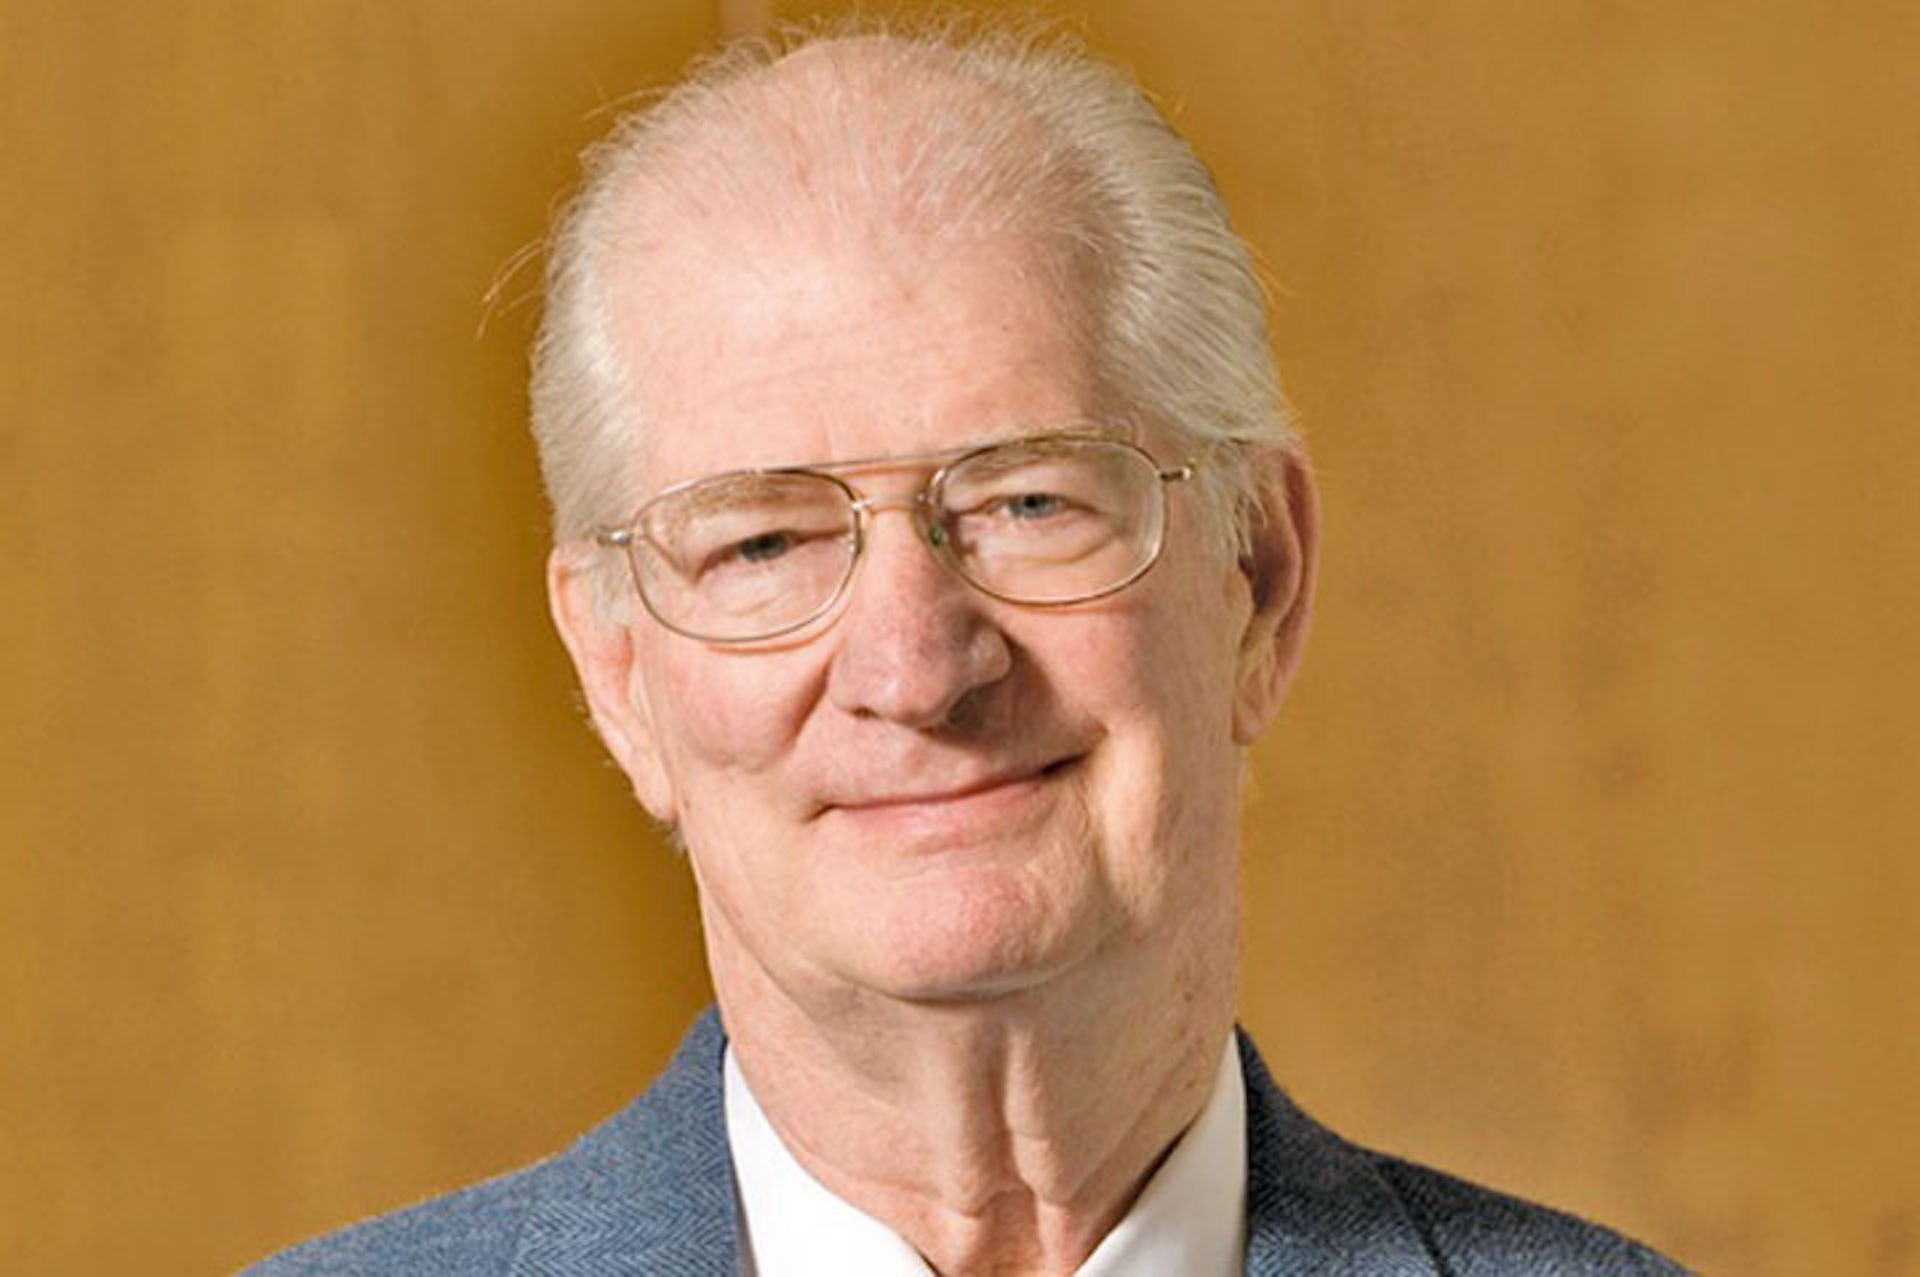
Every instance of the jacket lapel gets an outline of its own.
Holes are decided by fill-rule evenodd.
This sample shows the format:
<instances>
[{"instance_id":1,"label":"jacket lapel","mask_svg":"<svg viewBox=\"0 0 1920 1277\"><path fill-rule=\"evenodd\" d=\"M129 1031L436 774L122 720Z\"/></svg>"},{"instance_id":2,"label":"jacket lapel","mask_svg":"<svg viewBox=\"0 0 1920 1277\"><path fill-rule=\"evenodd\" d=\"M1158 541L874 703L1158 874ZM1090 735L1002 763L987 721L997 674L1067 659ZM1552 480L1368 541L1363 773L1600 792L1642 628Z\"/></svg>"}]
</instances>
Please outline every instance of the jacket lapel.
<instances>
[{"instance_id":1,"label":"jacket lapel","mask_svg":"<svg viewBox=\"0 0 1920 1277\"><path fill-rule=\"evenodd\" d=\"M737 1206L726 1137L721 1069L724 1040L716 1013L710 1009L698 1019L665 1072L645 1095L543 1168L545 1181L519 1241L509 1277L736 1277L739 1267ZM1370 1277L1439 1277L1439 1272L1398 1198L1363 1153L1309 1119L1277 1088L1245 1033L1238 1037L1248 1105L1247 1277L1322 1277L1363 1272Z\"/></svg>"}]
</instances>

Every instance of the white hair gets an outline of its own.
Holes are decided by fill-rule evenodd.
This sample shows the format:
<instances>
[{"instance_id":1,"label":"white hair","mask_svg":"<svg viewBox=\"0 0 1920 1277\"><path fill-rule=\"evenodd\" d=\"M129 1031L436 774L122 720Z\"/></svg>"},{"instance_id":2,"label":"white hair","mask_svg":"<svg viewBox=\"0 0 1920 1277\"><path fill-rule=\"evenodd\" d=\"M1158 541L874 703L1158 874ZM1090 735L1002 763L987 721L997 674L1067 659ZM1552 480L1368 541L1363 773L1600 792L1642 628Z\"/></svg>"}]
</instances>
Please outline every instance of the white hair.
<instances>
[{"instance_id":1,"label":"white hair","mask_svg":"<svg viewBox=\"0 0 1920 1277\"><path fill-rule=\"evenodd\" d=\"M1045 269L1083 317L1103 394L1130 414L1157 424L1201 461L1210 532L1244 553L1257 511L1257 473L1299 448L1271 361L1262 288L1205 166L1124 73L1091 57L1069 38L950 26L913 30L826 28L732 46L647 108L627 115L585 155L582 188L556 224L548 255L545 314L532 358L531 413L558 541L572 540L631 515L634 450L654 423L638 420L636 341L671 359L671 333L612 334L608 265L670 250L705 225L749 226L762 233L973 236L1018 232L1040 248Z\"/></svg>"}]
</instances>

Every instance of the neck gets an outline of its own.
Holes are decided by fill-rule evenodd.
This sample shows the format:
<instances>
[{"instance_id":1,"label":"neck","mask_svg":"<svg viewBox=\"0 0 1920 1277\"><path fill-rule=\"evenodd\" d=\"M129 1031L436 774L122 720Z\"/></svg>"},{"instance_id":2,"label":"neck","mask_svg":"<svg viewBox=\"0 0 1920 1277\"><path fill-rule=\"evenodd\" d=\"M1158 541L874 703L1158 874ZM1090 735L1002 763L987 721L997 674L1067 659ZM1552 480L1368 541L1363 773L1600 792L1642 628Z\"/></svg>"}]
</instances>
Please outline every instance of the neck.
<instances>
[{"instance_id":1,"label":"neck","mask_svg":"<svg viewBox=\"0 0 1920 1277\"><path fill-rule=\"evenodd\" d=\"M1014 994L972 1002L906 1002L875 996L835 999L829 1011L794 998L757 969L714 962L715 983L737 1061L769 1121L799 1162L830 1191L894 1229L943 1276L1072 1273L1116 1223L1207 1098L1233 1020L1235 935L1229 926L1182 962L1145 954Z\"/></svg>"}]
</instances>

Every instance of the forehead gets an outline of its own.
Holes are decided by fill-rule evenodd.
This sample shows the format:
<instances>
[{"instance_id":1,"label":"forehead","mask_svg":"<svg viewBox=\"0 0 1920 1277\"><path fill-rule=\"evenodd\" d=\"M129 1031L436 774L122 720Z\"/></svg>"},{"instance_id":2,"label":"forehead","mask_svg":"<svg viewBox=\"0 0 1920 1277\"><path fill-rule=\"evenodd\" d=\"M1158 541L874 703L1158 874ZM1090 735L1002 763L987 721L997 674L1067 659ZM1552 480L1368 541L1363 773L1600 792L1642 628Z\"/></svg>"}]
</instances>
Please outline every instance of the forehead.
<instances>
[{"instance_id":1,"label":"forehead","mask_svg":"<svg viewBox=\"0 0 1920 1277\"><path fill-rule=\"evenodd\" d=\"M635 261L610 281L612 328L619 354L631 373L631 416L645 427L628 461L637 494L726 470L936 452L1013 434L1095 423L1104 415L1082 306L1044 251L1019 237L961 239L928 235L754 236L714 237Z\"/></svg>"}]
</instances>

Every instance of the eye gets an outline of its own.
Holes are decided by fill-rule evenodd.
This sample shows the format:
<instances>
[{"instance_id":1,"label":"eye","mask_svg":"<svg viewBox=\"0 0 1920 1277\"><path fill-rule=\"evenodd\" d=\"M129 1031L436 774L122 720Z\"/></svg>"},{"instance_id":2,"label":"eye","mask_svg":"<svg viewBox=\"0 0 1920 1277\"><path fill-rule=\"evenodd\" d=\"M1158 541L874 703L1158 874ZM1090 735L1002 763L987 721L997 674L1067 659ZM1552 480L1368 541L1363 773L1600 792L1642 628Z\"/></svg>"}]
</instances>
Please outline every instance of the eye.
<instances>
[{"instance_id":1,"label":"eye","mask_svg":"<svg viewBox=\"0 0 1920 1277\"><path fill-rule=\"evenodd\" d=\"M806 528L776 526L737 537L717 537L697 558L697 579L708 581L741 575L750 572L785 572L827 553L838 553L844 549L845 533L838 527Z\"/></svg>"},{"instance_id":2,"label":"eye","mask_svg":"<svg viewBox=\"0 0 1920 1277\"><path fill-rule=\"evenodd\" d=\"M732 546L729 555L749 563L764 563L780 557L793 548L796 538L790 531L773 531L757 534Z\"/></svg>"},{"instance_id":3,"label":"eye","mask_svg":"<svg viewBox=\"0 0 1920 1277\"><path fill-rule=\"evenodd\" d=\"M1062 496L1046 492L1030 492L1015 494L1002 498L998 504L1000 510L1014 520L1031 521L1043 519L1059 514L1066 508L1067 502Z\"/></svg>"}]
</instances>

